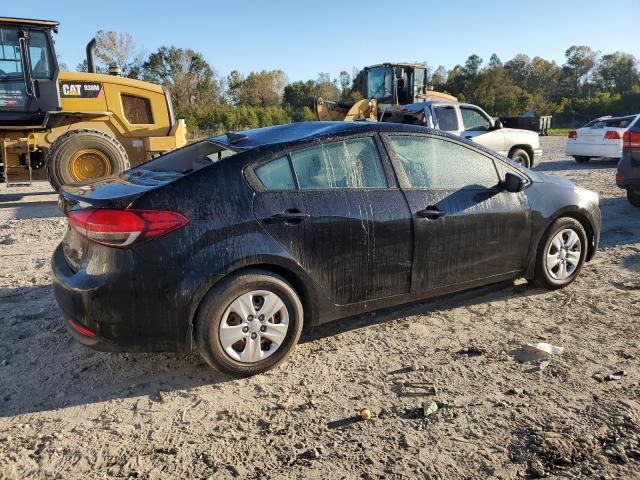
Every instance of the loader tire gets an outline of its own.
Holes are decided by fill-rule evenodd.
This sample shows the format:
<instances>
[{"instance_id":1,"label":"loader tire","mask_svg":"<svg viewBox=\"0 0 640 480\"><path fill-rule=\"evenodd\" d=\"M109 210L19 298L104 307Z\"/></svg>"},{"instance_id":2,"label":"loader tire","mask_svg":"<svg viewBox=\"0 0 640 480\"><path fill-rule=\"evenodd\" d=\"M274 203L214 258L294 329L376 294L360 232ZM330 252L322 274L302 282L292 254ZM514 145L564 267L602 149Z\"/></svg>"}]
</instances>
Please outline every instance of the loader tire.
<instances>
[{"instance_id":1,"label":"loader tire","mask_svg":"<svg viewBox=\"0 0 640 480\"><path fill-rule=\"evenodd\" d=\"M130 168L127 152L119 141L106 133L92 129L79 129L67 132L54 141L48 153L46 162L49 181L55 190L59 191L62 186L69 183L79 183L110 175L119 173Z\"/></svg>"}]
</instances>

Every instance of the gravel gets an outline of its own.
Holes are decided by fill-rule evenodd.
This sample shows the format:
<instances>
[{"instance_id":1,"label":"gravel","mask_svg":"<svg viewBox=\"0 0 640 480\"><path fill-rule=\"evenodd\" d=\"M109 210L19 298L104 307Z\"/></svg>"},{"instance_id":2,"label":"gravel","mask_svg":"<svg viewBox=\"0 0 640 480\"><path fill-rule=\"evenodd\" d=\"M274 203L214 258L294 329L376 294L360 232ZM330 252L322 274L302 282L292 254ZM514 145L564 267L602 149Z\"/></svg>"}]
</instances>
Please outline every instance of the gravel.
<instances>
[{"instance_id":1,"label":"gravel","mask_svg":"<svg viewBox=\"0 0 640 480\"><path fill-rule=\"evenodd\" d=\"M65 219L55 216L55 198L43 183L22 189L0 190L0 478L319 478L514 478L523 477L640 478L640 447L640 210L632 208L614 184L615 162L600 159L581 166L563 155L564 138L542 137L545 154L538 170L566 177L600 194L604 221L601 248L573 285L557 292L537 289L520 280L432 301L408 305L329 324L311 333L282 367L257 377L236 380L209 369L197 354L125 354L93 352L70 340L51 294L48 258L66 230ZM545 342L564 347L563 353L540 362L518 362L514 355L523 344ZM615 382L602 380L619 370L627 373ZM359 412L369 408L372 418L363 422Z\"/></svg>"}]
</instances>

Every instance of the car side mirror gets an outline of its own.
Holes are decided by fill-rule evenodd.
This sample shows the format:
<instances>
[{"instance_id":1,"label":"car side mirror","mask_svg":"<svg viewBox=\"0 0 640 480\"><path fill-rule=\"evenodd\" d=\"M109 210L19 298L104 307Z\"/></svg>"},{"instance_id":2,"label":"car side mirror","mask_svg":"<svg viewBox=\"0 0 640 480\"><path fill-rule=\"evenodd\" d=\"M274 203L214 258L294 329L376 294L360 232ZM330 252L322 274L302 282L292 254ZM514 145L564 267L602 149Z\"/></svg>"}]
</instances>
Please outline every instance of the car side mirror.
<instances>
[{"instance_id":1,"label":"car side mirror","mask_svg":"<svg viewBox=\"0 0 640 480\"><path fill-rule=\"evenodd\" d=\"M505 176L504 186L506 191L509 192L516 193L522 191L524 186L524 182L523 178L511 172L507 172Z\"/></svg>"},{"instance_id":2,"label":"car side mirror","mask_svg":"<svg viewBox=\"0 0 640 480\"><path fill-rule=\"evenodd\" d=\"M503 127L503 125L500 119L496 119L493 126L495 130L502 129Z\"/></svg>"}]
</instances>

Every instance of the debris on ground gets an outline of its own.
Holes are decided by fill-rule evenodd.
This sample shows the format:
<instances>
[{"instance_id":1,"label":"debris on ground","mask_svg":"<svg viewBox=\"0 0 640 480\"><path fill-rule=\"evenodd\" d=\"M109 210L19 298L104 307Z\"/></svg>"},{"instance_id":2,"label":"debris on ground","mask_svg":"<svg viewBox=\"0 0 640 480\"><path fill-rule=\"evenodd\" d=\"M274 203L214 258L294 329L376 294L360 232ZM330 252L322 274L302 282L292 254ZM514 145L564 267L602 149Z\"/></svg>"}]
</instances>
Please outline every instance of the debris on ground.
<instances>
[{"instance_id":1,"label":"debris on ground","mask_svg":"<svg viewBox=\"0 0 640 480\"><path fill-rule=\"evenodd\" d=\"M541 342L534 344L529 344L523 345L514 352L515 359L521 363L537 362L541 362L550 356L560 355L563 351L563 347L558 347L546 342Z\"/></svg>"},{"instance_id":2,"label":"debris on ground","mask_svg":"<svg viewBox=\"0 0 640 480\"><path fill-rule=\"evenodd\" d=\"M605 378L605 380L610 381L615 381L620 380L625 376L627 375L627 371L621 370L608 375Z\"/></svg>"},{"instance_id":3,"label":"debris on ground","mask_svg":"<svg viewBox=\"0 0 640 480\"><path fill-rule=\"evenodd\" d=\"M372 416L372 415L371 411L367 408L362 408L364 409L361 409L359 414L361 419L364 421L366 421L371 420Z\"/></svg>"},{"instance_id":4,"label":"debris on ground","mask_svg":"<svg viewBox=\"0 0 640 480\"><path fill-rule=\"evenodd\" d=\"M424 417L427 417L437 412L438 410L438 406L436 402L432 401L431 402L427 402L423 403L422 408Z\"/></svg>"}]
</instances>

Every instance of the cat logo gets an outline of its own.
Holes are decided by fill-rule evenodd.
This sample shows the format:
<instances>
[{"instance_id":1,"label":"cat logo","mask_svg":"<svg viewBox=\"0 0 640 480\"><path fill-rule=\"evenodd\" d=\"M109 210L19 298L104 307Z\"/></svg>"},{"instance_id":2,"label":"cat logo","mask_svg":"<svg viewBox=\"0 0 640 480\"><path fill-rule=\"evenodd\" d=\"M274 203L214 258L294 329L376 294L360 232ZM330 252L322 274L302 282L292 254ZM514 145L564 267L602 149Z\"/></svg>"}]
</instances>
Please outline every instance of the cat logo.
<instances>
[{"instance_id":1,"label":"cat logo","mask_svg":"<svg viewBox=\"0 0 640 480\"><path fill-rule=\"evenodd\" d=\"M102 86L100 83L92 82L68 82L60 82L60 93L62 98L98 98L102 92Z\"/></svg>"},{"instance_id":2,"label":"cat logo","mask_svg":"<svg viewBox=\"0 0 640 480\"><path fill-rule=\"evenodd\" d=\"M76 84L63 84L62 87L62 91L64 96L81 96L82 90L82 85Z\"/></svg>"}]
</instances>

